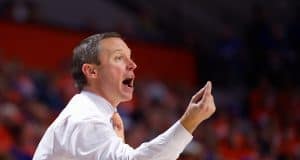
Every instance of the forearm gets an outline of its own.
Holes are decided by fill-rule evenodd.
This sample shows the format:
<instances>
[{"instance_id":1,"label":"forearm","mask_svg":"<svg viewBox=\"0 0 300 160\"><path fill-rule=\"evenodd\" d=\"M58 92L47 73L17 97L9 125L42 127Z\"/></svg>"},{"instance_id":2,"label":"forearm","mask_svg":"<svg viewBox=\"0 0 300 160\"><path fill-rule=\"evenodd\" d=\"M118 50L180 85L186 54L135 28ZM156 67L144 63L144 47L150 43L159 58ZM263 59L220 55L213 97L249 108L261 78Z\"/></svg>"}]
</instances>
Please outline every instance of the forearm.
<instances>
[{"instance_id":1,"label":"forearm","mask_svg":"<svg viewBox=\"0 0 300 160\"><path fill-rule=\"evenodd\" d=\"M158 160L163 159L175 160L184 149L188 143L192 140L192 135L185 128L181 123L182 122L178 121L171 127L166 131L151 141L143 144L135 150L135 158L141 160L150 160L154 159Z\"/></svg>"},{"instance_id":2,"label":"forearm","mask_svg":"<svg viewBox=\"0 0 300 160\"><path fill-rule=\"evenodd\" d=\"M71 128L73 135L66 137L58 137L60 143L64 139L71 143L66 143L62 146L70 153L76 157L80 157L80 159L93 159L98 160L102 159L121 160L164 160L166 159L171 160L175 160L184 149L188 143L192 140L192 136L182 125L179 121L157 137L150 141L142 144L142 145L135 149L126 144L122 143L122 139L112 132L114 132L112 128L103 123L87 122L76 127L75 130ZM65 135L60 133L59 135Z\"/></svg>"}]
</instances>

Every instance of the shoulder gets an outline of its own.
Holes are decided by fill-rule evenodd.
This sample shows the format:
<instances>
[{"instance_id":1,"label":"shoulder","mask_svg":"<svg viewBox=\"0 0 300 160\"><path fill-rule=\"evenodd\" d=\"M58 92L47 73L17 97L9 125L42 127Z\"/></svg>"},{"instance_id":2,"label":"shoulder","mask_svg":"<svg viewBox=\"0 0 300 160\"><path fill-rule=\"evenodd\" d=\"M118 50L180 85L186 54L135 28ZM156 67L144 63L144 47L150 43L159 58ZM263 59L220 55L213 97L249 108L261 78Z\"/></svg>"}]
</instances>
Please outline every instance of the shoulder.
<instances>
[{"instance_id":1,"label":"shoulder","mask_svg":"<svg viewBox=\"0 0 300 160\"><path fill-rule=\"evenodd\" d=\"M100 120L104 119L105 115L100 111L95 103L91 99L86 96L81 94L77 94L72 98L66 107L66 109L69 115L76 120L84 120L95 119Z\"/></svg>"},{"instance_id":2,"label":"shoulder","mask_svg":"<svg viewBox=\"0 0 300 160\"><path fill-rule=\"evenodd\" d=\"M87 97L81 94L77 94L71 99L65 108L60 114L57 118L55 128L60 127L72 127L79 126L87 124L96 124L100 123L104 124L108 124L110 123L110 119L103 113L97 109L97 108L96 104Z\"/></svg>"}]
</instances>

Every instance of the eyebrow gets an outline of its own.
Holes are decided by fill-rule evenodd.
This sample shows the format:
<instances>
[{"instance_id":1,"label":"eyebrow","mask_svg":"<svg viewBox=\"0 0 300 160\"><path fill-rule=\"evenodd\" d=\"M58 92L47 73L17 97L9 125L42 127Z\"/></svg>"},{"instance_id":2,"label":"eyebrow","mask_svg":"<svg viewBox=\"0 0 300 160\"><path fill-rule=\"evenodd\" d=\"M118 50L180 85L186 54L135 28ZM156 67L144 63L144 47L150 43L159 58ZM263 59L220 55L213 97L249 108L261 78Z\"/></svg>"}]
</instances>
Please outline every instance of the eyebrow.
<instances>
[{"instance_id":1,"label":"eyebrow","mask_svg":"<svg viewBox=\"0 0 300 160\"><path fill-rule=\"evenodd\" d=\"M116 49L111 52L115 53L118 52L122 52L124 50L120 49ZM129 48L128 47L129 51L129 52L131 56L131 49Z\"/></svg>"}]
</instances>

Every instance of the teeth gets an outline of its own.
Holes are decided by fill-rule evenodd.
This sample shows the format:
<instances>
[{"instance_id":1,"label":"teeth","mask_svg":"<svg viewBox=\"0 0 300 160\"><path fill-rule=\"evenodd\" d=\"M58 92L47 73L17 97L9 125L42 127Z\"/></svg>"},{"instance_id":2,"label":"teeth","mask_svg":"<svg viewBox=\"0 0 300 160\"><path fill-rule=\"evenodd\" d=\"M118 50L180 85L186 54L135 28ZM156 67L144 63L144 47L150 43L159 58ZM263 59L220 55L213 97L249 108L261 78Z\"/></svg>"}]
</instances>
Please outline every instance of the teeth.
<instances>
[{"instance_id":1,"label":"teeth","mask_svg":"<svg viewBox=\"0 0 300 160\"><path fill-rule=\"evenodd\" d=\"M133 79L131 79L130 83L128 85L129 87L133 87Z\"/></svg>"},{"instance_id":2,"label":"teeth","mask_svg":"<svg viewBox=\"0 0 300 160\"><path fill-rule=\"evenodd\" d=\"M126 85L131 88L134 86L134 75L126 75L129 77L125 77L125 79L121 82L125 85Z\"/></svg>"}]
</instances>

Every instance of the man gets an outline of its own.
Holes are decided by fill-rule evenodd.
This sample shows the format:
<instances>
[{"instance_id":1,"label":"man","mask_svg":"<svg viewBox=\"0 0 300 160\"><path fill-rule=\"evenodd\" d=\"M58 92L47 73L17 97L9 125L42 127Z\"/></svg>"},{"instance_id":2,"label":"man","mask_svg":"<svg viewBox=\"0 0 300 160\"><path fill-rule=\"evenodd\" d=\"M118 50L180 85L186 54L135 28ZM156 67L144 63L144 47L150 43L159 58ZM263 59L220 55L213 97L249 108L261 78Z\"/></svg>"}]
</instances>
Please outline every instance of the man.
<instances>
[{"instance_id":1,"label":"man","mask_svg":"<svg viewBox=\"0 0 300 160\"><path fill-rule=\"evenodd\" d=\"M131 58L131 52L126 44L117 33L104 33L90 36L82 41L73 51L73 57L72 74L80 93L74 96L65 108L47 130L38 146L33 159L36 160L56 160L60 159L85 160L175 160L192 139L192 133L201 122L211 116L215 111L215 107L213 97L211 94L211 83L209 82L197 93L193 96L187 109L183 116L172 126L166 131L151 141L143 144L135 149L126 144L124 140L124 130L122 121L117 112L116 108L120 102L129 101L132 97L135 77L134 72L137 66Z\"/></svg>"}]
</instances>

